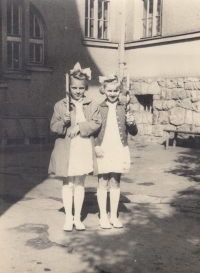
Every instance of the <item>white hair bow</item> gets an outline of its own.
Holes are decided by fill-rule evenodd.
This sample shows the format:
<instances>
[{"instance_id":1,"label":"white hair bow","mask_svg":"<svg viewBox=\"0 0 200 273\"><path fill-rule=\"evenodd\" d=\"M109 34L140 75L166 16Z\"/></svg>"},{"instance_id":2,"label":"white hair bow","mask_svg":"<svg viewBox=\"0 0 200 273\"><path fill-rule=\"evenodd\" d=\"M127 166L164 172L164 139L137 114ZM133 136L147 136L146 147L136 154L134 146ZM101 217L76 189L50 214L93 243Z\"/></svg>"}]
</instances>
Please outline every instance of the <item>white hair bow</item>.
<instances>
[{"instance_id":1,"label":"white hair bow","mask_svg":"<svg viewBox=\"0 0 200 273\"><path fill-rule=\"evenodd\" d=\"M80 64L81 63L77 62L72 70L70 70L70 75L72 75L75 73L73 72L79 71L83 74L87 76L88 80L91 80L91 69L89 68L82 69Z\"/></svg>"},{"instance_id":2,"label":"white hair bow","mask_svg":"<svg viewBox=\"0 0 200 273\"><path fill-rule=\"evenodd\" d=\"M109 77L103 76L99 76L99 81L102 85L104 82L111 82L115 81L118 82L118 76L117 78L116 74L112 74L112 75L107 76Z\"/></svg>"}]
</instances>

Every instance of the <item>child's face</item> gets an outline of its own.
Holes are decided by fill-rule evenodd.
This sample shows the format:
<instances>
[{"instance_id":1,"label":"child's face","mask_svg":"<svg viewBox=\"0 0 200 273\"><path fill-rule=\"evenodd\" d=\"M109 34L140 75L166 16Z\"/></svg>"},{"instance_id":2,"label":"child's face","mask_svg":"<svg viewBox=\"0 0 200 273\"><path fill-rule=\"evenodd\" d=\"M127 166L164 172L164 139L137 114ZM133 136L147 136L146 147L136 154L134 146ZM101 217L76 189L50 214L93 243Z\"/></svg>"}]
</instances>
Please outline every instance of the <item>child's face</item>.
<instances>
[{"instance_id":1,"label":"child's face","mask_svg":"<svg viewBox=\"0 0 200 273\"><path fill-rule=\"evenodd\" d=\"M114 84L107 84L106 88L105 89L105 94L107 98L108 101L112 103L116 102L118 100L120 92L120 90L118 86Z\"/></svg>"},{"instance_id":2,"label":"child's face","mask_svg":"<svg viewBox=\"0 0 200 273\"><path fill-rule=\"evenodd\" d=\"M71 80L70 89L70 93L71 95L74 100L78 100L84 96L86 85L85 87L85 82L84 80L80 80L72 77Z\"/></svg>"}]
</instances>

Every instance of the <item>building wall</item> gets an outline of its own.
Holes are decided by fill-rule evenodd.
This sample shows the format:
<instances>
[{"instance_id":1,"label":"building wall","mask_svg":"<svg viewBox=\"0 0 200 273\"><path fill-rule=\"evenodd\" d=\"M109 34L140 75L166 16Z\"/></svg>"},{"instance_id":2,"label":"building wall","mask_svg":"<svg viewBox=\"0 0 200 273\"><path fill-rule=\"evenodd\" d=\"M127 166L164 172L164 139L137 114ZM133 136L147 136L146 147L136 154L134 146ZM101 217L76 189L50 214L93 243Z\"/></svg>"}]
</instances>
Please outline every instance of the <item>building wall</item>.
<instances>
[{"instance_id":1,"label":"building wall","mask_svg":"<svg viewBox=\"0 0 200 273\"><path fill-rule=\"evenodd\" d=\"M200 23L200 9L199 0L190 0L192 1L184 0L162 0L162 28L161 37L178 35L187 33L198 32ZM142 29L143 7L143 0L126 0L126 42L138 41L142 39Z\"/></svg>"},{"instance_id":2,"label":"building wall","mask_svg":"<svg viewBox=\"0 0 200 273\"><path fill-rule=\"evenodd\" d=\"M79 62L83 68L90 67L92 71L92 79L90 83L90 87L88 92L92 96L98 99L99 94L96 87L98 84L98 76L102 74L105 69L106 73L111 70L111 67L116 64L118 54L118 50L109 49L100 47L92 46L89 47L82 44L82 40L84 36L85 8L85 1L75 0L60 1L59 6L57 1L53 1L50 5L48 0L42 10L38 0L37 4L44 15L48 28L49 38L48 45L49 65L54 68L51 77L51 90L50 88L51 95L49 99L51 99L53 104L58 100L65 96L65 74L71 69L72 69L76 62ZM49 16L53 10L56 10L56 17ZM93 96L94 91L96 95Z\"/></svg>"},{"instance_id":3,"label":"building wall","mask_svg":"<svg viewBox=\"0 0 200 273\"><path fill-rule=\"evenodd\" d=\"M171 76L175 77L184 76L196 76L200 74L200 40L199 39L195 40L187 41L159 44L155 45L141 46L137 48L131 49L127 49L125 53L126 60L127 66L129 72L132 77L166 77Z\"/></svg>"},{"instance_id":4,"label":"building wall","mask_svg":"<svg viewBox=\"0 0 200 273\"><path fill-rule=\"evenodd\" d=\"M126 42L125 60L127 68L132 79L131 90L131 108L137 121L139 132L137 138L149 141L163 143L166 139L167 133L162 130L166 129L183 130L198 132L200 131L200 113L199 108L200 76L200 35L192 36L192 33L199 32L200 21L200 6L198 0L184 1L163 0L162 27L162 36L148 39L141 39L142 27L142 1L136 0L134 2L133 9L127 10L128 17L128 21L133 23L132 33L129 25L127 29ZM143 106L137 99L137 95L147 96L145 95L152 95L153 99L153 107L152 111L145 111ZM133 20L131 22L131 14L132 10L134 14ZM188 136L178 135L182 138L188 138Z\"/></svg>"},{"instance_id":5,"label":"building wall","mask_svg":"<svg viewBox=\"0 0 200 273\"><path fill-rule=\"evenodd\" d=\"M40 11L46 24L48 37L46 45L47 55L47 67L52 68L52 72L39 72L29 71L30 79L10 78L3 78L1 82L6 82L7 88L1 88L0 90L6 93L0 107L0 113L4 115L14 114L35 115L43 115L51 117L53 111L53 107L56 102L65 96L65 75L74 66L76 62L80 62L83 68L90 67L92 71L92 79L88 92L92 97L98 101L103 99L98 90L98 76L112 73L118 70L118 47L113 48L101 47L95 45L89 46L83 46L82 41L84 36L85 8L85 1L79 0L61 0L57 1L51 0L34 0L30 2ZM119 39L119 32L115 31L119 23L119 3L112 11L112 43Z\"/></svg>"},{"instance_id":6,"label":"building wall","mask_svg":"<svg viewBox=\"0 0 200 273\"><path fill-rule=\"evenodd\" d=\"M140 33L141 33L140 29L141 15L141 3L137 1L127 0L126 1L125 17L126 29L126 34L125 38L126 42L131 42L134 40L140 39ZM138 35L138 37L136 37L137 34L135 34L137 31ZM136 11L137 9L137 13Z\"/></svg>"},{"instance_id":7,"label":"building wall","mask_svg":"<svg viewBox=\"0 0 200 273\"><path fill-rule=\"evenodd\" d=\"M42 15L46 24L48 36L47 45L47 66L52 68L52 73L46 72L29 72L31 75L30 80L14 79L9 79L5 78L2 80L7 82L7 89L6 103L1 109L2 114L13 112L13 103L16 103L15 112L19 107L19 101L23 104L27 104L32 114L37 115L38 111L44 114L51 116L54 103L65 95L65 73L69 71L78 60L83 67L91 67L92 75L91 87L89 93L98 100L102 99L97 90L99 85L98 80L98 75L107 75L119 71L119 51L117 46L110 48L93 43L88 46L83 44L84 33L85 1L81 0L61 0L57 1L51 0L33 0L32 2ZM125 61L132 77L184 76L189 75L194 75L200 73L199 60L199 41L190 41L181 43L145 46L127 49L125 53ZM175 1L163 0L163 33L169 35L190 31L185 27L191 25L190 29L194 31L198 24L198 9L197 0L185 1L185 5L181 5L179 0ZM141 24L142 9L141 0L126 0L126 41L131 41L138 35L139 25L139 19ZM121 11L122 0L113 0L110 7L111 11L110 17L111 25L111 43L118 43L120 39ZM187 17L190 24L185 24L179 19L186 18L186 10L189 10ZM38 104L40 100L40 110L32 105ZM180 25L178 21L182 22Z\"/></svg>"},{"instance_id":8,"label":"building wall","mask_svg":"<svg viewBox=\"0 0 200 273\"><path fill-rule=\"evenodd\" d=\"M163 6L162 35L164 36L168 36L181 34L195 32L200 30L200 7L199 0L167 0L163 0Z\"/></svg>"},{"instance_id":9,"label":"building wall","mask_svg":"<svg viewBox=\"0 0 200 273\"><path fill-rule=\"evenodd\" d=\"M166 77L171 76L175 77L184 76L195 76L200 74L200 50L200 34L194 37L188 33L199 32L200 20L200 6L198 0L193 0L189 1L185 0L163 0L162 9L162 36L144 39L141 39L142 35L143 0L136 0L132 1L128 0L127 5L129 8L126 9L127 24L126 33L126 43L125 62L127 65L127 69L132 77ZM177 35L181 35L174 38L173 37Z\"/></svg>"},{"instance_id":10,"label":"building wall","mask_svg":"<svg viewBox=\"0 0 200 273\"><path fill-rule=\"evenodd\" d=\"M110 17L111 25L110 31L111 37L110 41L99 42L91 39L87 45L88 39L84 39L85 9L85 0L23 0L27 3L32 3L40 12L45 22L47 30L47 39L46 43L47 59L46 67L52 68L52 72L30 71L26 71L29 76L25 79L18 77L3 77L0 70L0 115L20 115L51 116L53 112L53 107L56 102L65 96L65 74L79 61L83 68L90 67L92 71L92 79L88 93L98 102L102 101L104 97L100 95L98 89L99 85L98 78L99 75L108 75L112 73L119 72L119 50L118 45L120 41L122 16L121 18L122 5L125 1L126 9L126 34L125 67L133 80L140 78L144 82L148 79L151 81L156 81L162 93L162 89L157 80L159 77L166 78L176 78L195 77L200 75L200 41L198 35L194 38L190 37L186 39L182 36L175 41L169 39L163 41L163 37L155 39L140 40L141 36L142 0L113 0L110 3L111 12ZM187 35L187 33L199 31L200 9L198 4L198 0L163 0L162 36L171 36L181 34ZM153 40L152 45L149 41Z\"/></svg>"}]
</instances>

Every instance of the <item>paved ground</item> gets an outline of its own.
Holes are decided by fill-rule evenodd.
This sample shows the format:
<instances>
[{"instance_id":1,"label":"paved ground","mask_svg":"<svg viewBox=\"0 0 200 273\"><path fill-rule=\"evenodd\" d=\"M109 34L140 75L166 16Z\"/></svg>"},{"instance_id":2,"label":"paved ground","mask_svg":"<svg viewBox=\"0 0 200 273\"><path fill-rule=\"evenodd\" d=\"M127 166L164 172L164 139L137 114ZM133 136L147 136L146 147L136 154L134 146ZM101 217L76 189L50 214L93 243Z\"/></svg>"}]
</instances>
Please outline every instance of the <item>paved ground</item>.
<instances>
[{"instance_id":1,"label":"paved ground","mask_svg":"<svg viewBox=\"0 0 200 273\"><path fill-rule=\"evenodd\" d=\"M0 265L0 272L7 273L41 272L50 271L56 273L152 273L158 272L175 273L200 273L200 186L199 163L200 149L180 148L165 150L163 146L156 144L142 144L131 142L132 169L131 173L122 177L120 205L119 204L120 217L124 225L124 229L100 230L98 223L98 208L96 200L96 193L97 181L96 177L88 177L86 185L86 196L83 211L83 217L87 230L83 232L75 231L68 233L62 231L64 219L63 207L61 197L61 181L46 178L48 164L52 146L48 145L44 146L36 145L0 148L0 197L1 207L0 230L0 250L1 254Z\"/></svg>"}]
</instances>

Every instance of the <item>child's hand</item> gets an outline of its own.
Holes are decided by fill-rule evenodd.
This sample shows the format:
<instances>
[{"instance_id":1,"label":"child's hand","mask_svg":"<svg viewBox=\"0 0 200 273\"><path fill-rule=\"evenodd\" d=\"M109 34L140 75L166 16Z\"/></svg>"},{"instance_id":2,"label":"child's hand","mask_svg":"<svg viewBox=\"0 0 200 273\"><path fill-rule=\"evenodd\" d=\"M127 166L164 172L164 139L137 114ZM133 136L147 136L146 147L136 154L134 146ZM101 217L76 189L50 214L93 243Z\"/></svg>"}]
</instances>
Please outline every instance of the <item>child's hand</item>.
<instances>
[{"instance_id":1,"label":"child's hand","mask_svg":"<svg viewBox=\"0 0 200 273\"><path fill-rule=\"evenodd\" d=\"M126 114L126 121L129 125L134 124L135 124L135 119L133 115L129 112Z\"/></svg>"},{"instance_id":2,"label":"child's hand","mask_svg":"<svg viewBox=\"0 0 200 273\"><path fill-rule=\"evenodd\" d=\"M68 129L67 132L67 136L72 139L73 137L77 136L77 135L80 131L78 123L77 125L76 125L73 127Z\"/></svg>"},{"instance_id":3,"label":"child's hand","mask_svg":"<svg viewBox=\"0 0 200 273\"><path fill-rule=\"evenodd\" d=\"M104 156L104 152L100 146L95 146L95 152L97 157L103 157Z\"/></svg>"},{"instance_id":4,"label":"child's hand","mask_svg":"<svg viewBox=\"0 0 200 273\"><path fill-rule=\"evenodd\" d=\"M71 117L70 113L65 113L64 116L64 124L66 125L70 122L71 118Z\"/></svg>"}]
</instances>

